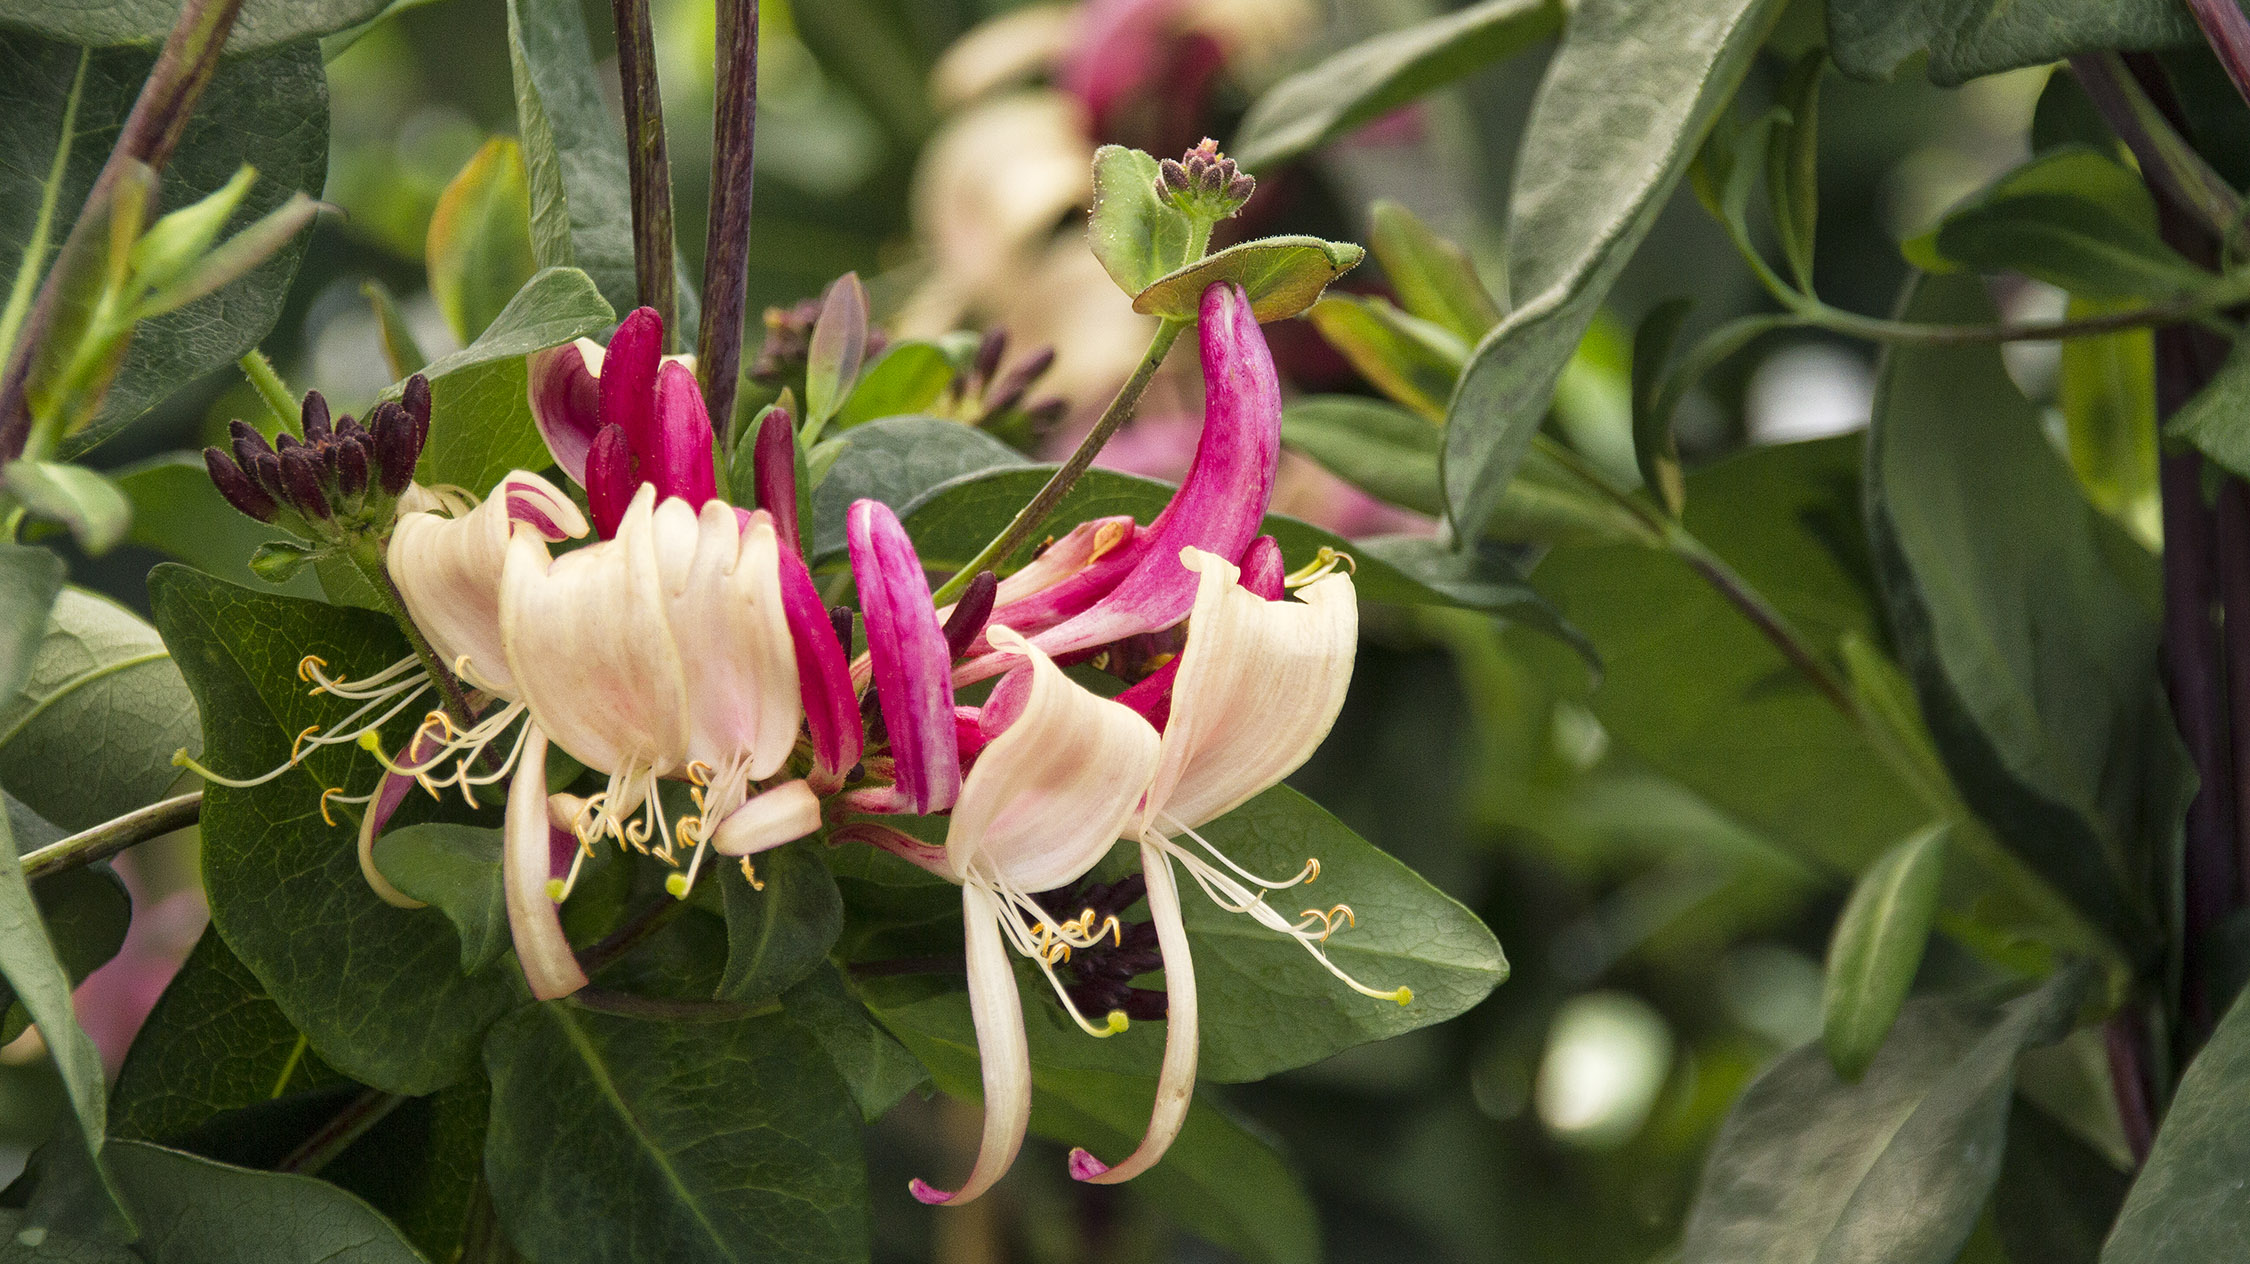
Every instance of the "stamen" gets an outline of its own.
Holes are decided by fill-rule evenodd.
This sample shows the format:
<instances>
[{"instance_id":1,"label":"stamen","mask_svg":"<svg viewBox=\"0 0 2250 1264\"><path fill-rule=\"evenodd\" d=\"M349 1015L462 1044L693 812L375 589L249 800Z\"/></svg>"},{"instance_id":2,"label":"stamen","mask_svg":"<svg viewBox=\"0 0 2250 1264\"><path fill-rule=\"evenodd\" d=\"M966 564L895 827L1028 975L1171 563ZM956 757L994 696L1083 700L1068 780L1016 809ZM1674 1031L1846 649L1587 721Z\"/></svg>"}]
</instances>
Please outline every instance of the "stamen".
<instances>
[{"instance_id":1,"label":"stamen","mask_svg":"<svg viewBox=\"0 0 2250 1264\"><path fill-rule=\"evenodd\" d=\"M1294 878L1281 882L1263 879L1243 868L1192 829L1168 815L1161 814L1166 823L1198 844L1229 869L1242 878L1268 891L1277 891L1312 881L1320 875L1321 867L1317 858L1308 858L1303 869Z\"/></svg>"},{"instance_id":2,"label":"stamen","mask_svg":"<svg viewBox=\"0 0 2250 1264\"><path fill-rule=\"evenodd\" d=\"M1346 568L1349 574L1356 575L1356 559L1329 546L1322 546L1317 551L1313 561L1306 566L1284 577L1284 586L1291 589L1308 585L1332 573L1340 565Z\"/></svg>"},{"instance_id":3,"label":"stamen","mask_svg":"<svg viewBox=\"0 0 2250 1264\"><path fill-rule=\"evenodd\" d=\"M746 856L740 859L740 866L746 879L754 890L763 892L764 888L763 882L757 877L750 857Z\"/></svg>"},{"instance_id":4,"label":"stamen","mask_svg":"<svg viewBox=\"0 0 2250 1264\"><path fill-rule=\"evenodd\" d=\"M1293 924L1227 874L1173 841L1150 830L1143 839L1162 848L1165 853L1181 863L1215 903L1230 911L1248 914L1261 925L1296 939L1323 967L1353 990L1375 999L1391 1000L1403 1006L1412 1000L1411 988L1377 989L1364 984L1333 963L1322 946L1335 931L1339 917L1350 927L1356 927L1356 917L1347 905L1337 905L1324 912L1306 909L1302 921Z\"/></svg>"}]
</instances>

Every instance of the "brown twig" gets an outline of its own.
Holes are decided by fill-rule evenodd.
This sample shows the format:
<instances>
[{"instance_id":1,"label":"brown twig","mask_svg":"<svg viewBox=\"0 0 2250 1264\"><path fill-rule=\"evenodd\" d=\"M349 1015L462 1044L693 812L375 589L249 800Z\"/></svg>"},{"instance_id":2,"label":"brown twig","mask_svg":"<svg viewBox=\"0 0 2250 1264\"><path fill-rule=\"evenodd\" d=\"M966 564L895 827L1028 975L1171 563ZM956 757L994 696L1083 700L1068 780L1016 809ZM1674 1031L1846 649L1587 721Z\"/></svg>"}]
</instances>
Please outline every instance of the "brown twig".
<instances>
[{"instance_id":1,"label":"brown twig","mask_svg":"<svg viewBox=\"0 0 2250 1264\"><path fill-rule=\"evenodd\" d=\"M718 0L717 106L713 132L715 153L703 281L703 308L698 345L698 371L706 401L720 430L725 452L731 456L736 438L734 418L746 308L747 267L753 193L759 6L757 0Z\"/></svg>"},{"instance_id":2,"label":"brown twig","mask_svg":"<svg viewBox=\"0 0 2250 1264\"><path fill-rule=\"evenodd\" d=\"M648 0L613 0L628 157L637 288L640 304L653 308L663 320L667 343L676 348L678 335L672 189L661 99L654 58L653 33Z\"/></svg>"}]
</instances>

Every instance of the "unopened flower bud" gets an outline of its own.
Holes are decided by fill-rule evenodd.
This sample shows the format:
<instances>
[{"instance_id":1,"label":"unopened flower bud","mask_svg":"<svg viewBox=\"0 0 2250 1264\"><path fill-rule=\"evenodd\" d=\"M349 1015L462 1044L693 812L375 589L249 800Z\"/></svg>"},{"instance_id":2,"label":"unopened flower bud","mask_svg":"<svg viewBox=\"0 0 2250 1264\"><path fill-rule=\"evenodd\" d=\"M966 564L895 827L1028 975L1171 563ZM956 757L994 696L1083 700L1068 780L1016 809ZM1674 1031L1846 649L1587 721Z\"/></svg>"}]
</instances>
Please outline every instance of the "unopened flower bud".
<instances>
[{"instance_id":1,"label":"unopened flower bud","mask_svg":"<svg viewBox=\"0 0 2250 1264\"><path fill-rule=\"evenodd\" d=\"M284 444L279 453L282 486L290 503L310 520L327 520L334 515L322 485L322 462L311 448L302 444Z\"/></svg>"},{"instance_id":2,"label":"unopened flower bud","mask_svg":"<svg viewBox=\"0 0 2250 1264\"><path fill-rule=\"evenodd\" d=\"M1213 222L1234 216L1255 192L1255 180L1239 170L1234 160L1219 153L1215 140L1207 138L1177 160L1161 160L1156 188L1157 198L1198 219Z\"/></svg>"},{"instance_id":3,"label":"unopened flower bud","mask_svg":"<svg viewBox=\"0 0 2250 1264\"><path fill-rule=\"evenodd\" d=\"M361 444L366 434L347 418L346 424L352 426L352 434L348 435L338 432L331 459L338 491L348 500L357 500L369 484L370 464L368 448Z\"/></svg>"},{"instance_id":4,"label":"unopened flower bud","mask_svg":"<svg viewBox=\"0 0 2250 1264\"><path fill-rule=\"evenodd\" d=\"M279 509L276 501L264 490L230 457L215 446L204 450L207 470L214 484L231 505L247 516L262 522L271 522Z\"/></svg>"},{"instance_id":5,"label":"unopened flower bud","mask_svg":"<svg viewBox=\"0 0 2250 1264\"><path fill-rule=\"evenodd\" d=\"M1006 351L1007 338L1004 330L996 328L987 333L981 341L973 364L972 373L975 382L980 384L991 381Z\"/></svg>"},{"instance_id":6,"label":"unopened flower bud","mask_svg":"<svg viewBox=\"0 0 2250 1264\"><path fill-rule=\"evenodd\" d=\"M305 393L301 408L301 430L305 441L315 441L331 432L331 416L329 407L324 397L316 389Z\"/></svg>"},{"instance_id":7,"label":"unopened flower bud","mask_svg":"<svg viewBox=\"0 0 2250 1264\"><path fill-rule=\"evenodd\" d=\"M849 606L837 605L830 608L828 612L830 623L838 645L848 654L853 644L854 612Z\"/></svg>"},{"instance_id":8,"label":"unopened flower bud","mask_svg":"<svg viewBox=\"0 0 2250 1264\"><path fill-rule=\"evenodd\" d=\"M943 627L943 631L950 656L955 659L962 657L983 631L993 609L998 582L996 574L989 570L981 570L964 590Z\"/></svg>"},{"instance_id":9,"label":"unopened flower bud","mask_svg":"<svg viewBox=\"0 0 2250 1264\"><path fill-rule=\"evenodd\" d=\"M796 474L797 452L793 418L787 409L776 406L765 409L753 440L753 479L757 504L773 516L778 536L784 547L802 552Z\"/></svg>"},{"instance_id":10,"label":"unopened flower bud","mask_svg":"<svg viewBox=\"0 0 2250 1264\"><path fill-rule=\"evenodd\" d=\"M399 404L387 401L377 405L370 417L370 429L380 486L385 495L398 496L411 483L414 467L419 454L419 445L415 442L416 427L407 410Z\"/></svg>"},{"instance_id":11,"label":"unopened flower bud","mask_svg":"<svg viewBox=\"0 0 2250 1264\"><path fill-rule=\"evenodd\" d=\"M288 499L284 483L281 464L278 454L269 449L260 451L255 455L254 464L243 467L263 489L278 500Z\"/></svg>"},{"instance_id":12,"label":"unopened flower bud","mask_svg":"<svg viewBox=\"0 0 2250 1264\"><path fill-rule=\"evenodd\" d=\"M1016 406L1031 386L1051 368L1055 359L1055 351L1051 346L1041 349L1016 367L995 387L986 404L987 415L1004 412Z\"/></svg>"}]
</instances>

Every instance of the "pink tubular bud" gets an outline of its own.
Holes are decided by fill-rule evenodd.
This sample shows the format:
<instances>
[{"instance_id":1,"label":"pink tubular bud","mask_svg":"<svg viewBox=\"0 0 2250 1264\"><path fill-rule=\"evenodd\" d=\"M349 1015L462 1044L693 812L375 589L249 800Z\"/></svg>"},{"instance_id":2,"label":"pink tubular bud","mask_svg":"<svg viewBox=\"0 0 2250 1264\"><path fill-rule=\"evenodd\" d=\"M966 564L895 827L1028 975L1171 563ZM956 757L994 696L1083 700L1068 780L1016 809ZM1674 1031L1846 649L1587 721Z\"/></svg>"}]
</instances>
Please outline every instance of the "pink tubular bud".
<instances>
[{"instance_id":1,"label":"pink tubular bud","mask_svg":"<svg viewBox=\"0 0 2250 1264\"><path fill-rule=\"evenodd\" d=\"M680 497L696 510L718 495L712 457L714 441L713 427L692 370L676 359L663 364L657 378L654 399L654 422L645 443L634 443L643 478L657 487L659 498Z\"/></svg>"},{"instance_id":2,"label":"pink tubular bud","mask_svg":"<svg viewBox=\"0 0 2250 1264\"><path fill-rule=\"evenodd\" d=\"M785 548L801 554L802 546L798 516L794 419L786 408L774 407L766 410L753 443L753 473L758 506L773 515L777 533Z\"/></svg>"},{"instance_id":3,"label":"pink tubular bud","mask_svg":"<svg viewBox=\"0 0 2250 1264\"><path fill-rule=\"evenodd\" d=\"M875 689L894 758L899 809L924 814L948 809L959 795L961 776L954 731L951 660L919 559L893 510L878 501L863 499L852 503L847 515L847 540L852 570L860 592Z\"/></svg>"},{"instance_id":4,"label":"pink tubular bud","mask_svg":"<svg viewBox=\"0 0 2250 1264\"><path fill-rule=\"evenodd\" d=\"M633 454L628 436L622 427L606 425L596 437L589 450L586 466L586 484L590 515L597 532L603 540L613 537L641 482L637 460Z\"/></svg>"}]
</instances>

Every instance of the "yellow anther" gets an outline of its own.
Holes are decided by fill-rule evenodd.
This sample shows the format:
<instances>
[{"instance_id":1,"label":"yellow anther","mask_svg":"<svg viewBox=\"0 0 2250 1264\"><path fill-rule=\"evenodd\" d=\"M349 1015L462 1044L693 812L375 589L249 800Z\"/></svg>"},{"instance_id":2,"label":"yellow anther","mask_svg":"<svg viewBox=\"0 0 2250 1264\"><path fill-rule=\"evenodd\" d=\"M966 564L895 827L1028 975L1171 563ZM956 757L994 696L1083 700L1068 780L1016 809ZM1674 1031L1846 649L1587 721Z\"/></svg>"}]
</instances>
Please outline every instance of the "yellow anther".
<instances>
[{"instance_id":1,"label":"yellow anther","mask_svg":"<svg viewBox=\"0 0 2250 1264\"><path fill-rule=\"evenodd\" d=\"M1117 916L1111 915L1105 922L1100 930L1090 937L1095 944L1106 934L1111 937L1115 946L1122 948L1122 924Z\"/></svg>"},{"instance_id":2,"label":"yellow anther","mask_svg":"<svg viewBox=\"0 0 2250 1264\"><path fill-rule=\"evenodd\" d=\"M337 796L343 793L341 787L331 787L323 790L320 795L319 806L324 822L330 827L334 827L338 824L331 814L329 808L329 801L332 796Z\"/></svg>"},{"instance_id":3,"label":"yellow anther","mask_svg":"<svg viewBox=\"0 0 2250 1264\"><path fill-rule=\"evenodd\" d=\"M714 770L705 761L693 760L687 764L685 771L691 784L698 788L708 785Z\"/></svg>"},{"instance_id":4,"label":"yellow anther","mask_svg":"<svg viewBox=\"0 0 2250 1264\"><path fill-rule=\"evenodd\" d=\"M327 662L316 654L306 654L299 662L297 671L300 681L315 684L314 694L322 693L322 688L315 682L315 673L327 667Z\"/></svg>"},{"instance_id":5,"label":"yellow anther","mask_svg":"<svg viewBox=\"0 0 2250 1264\"><path fill-rule=\"evenodd\" d=\"M762 892L765 888L764 883L757 877L754 867L750 858L744 856L740 861L740 866L745 878L754 890Z\"/></svg>"},{"instance_id":6,"label":"yellow anther","mask_svg":"<svg viewBox=\"0 0 2250 1264\"><path fill-rule=\"evenodd\" d=\"M665 890L676 899L685 899L690 889L690 884L685 874L676 872L666 876L665 883Z\"/></svg>"},{"instance_id":7,"label":"yellow anther","mask_svg":"<svg viewBox=\"0 0 2250 1264\"><path fill-rule=\"evenodd\" d=\"M1322 871L1321 861L1316 857L1308 858L1301 881L1307 883L1317 880Z\"/></svg>"},{"instance_id":8,"label":"yellow anther","mask_svg":"<svg viewBox=\"0 0 2250 1264\"><path fill-rule=\"evenodd\" d=\"M1112 1034L1120 1033L1128 1029L1129 1019L1126 1013L1120 1009L1113 1009L1106 1017L1107 1033Z\"/></svg>"},{"instance_id":9,"label":"yellow anther","mask_svg":"<svg viewBox=\"0 0 2250 1264\"><path fill-rule=\"evenodd\" d=\"M321 726L316 724L308 727L298 734L292 745L292 750L289 763L293 765L300 762L303 757L301 753L301 747L307 740L320 732Z\"/></svg>"}]
</instances>

